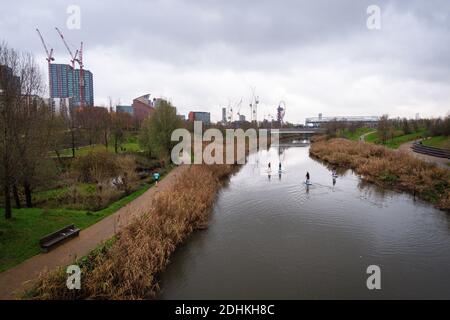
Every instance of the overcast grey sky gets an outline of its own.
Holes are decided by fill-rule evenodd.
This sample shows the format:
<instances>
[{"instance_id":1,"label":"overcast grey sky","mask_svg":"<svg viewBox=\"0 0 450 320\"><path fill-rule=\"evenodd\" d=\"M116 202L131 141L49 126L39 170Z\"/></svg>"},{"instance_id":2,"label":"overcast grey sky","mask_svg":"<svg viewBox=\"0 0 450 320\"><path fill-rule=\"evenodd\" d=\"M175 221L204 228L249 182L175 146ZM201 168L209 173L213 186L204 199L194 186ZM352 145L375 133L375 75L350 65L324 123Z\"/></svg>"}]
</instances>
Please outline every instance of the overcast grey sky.
<instances>
[{"instance_id":1,"label":"overcast grey sky","mask_svg":"<svg viewBox=\"0 0 450 320\"><path fill-rule=\"evenodd\" d=\"M353 0L277 1L273 0L245 1L232 0L88 1L83 0L59 1L0 1L0 40L5 40L14 48L33 52L42 66L43 73L47 74L44 51L34 28L39 28L50 46L54 48L57 63L68 63L69 57L54 27L59 27L74 50L83 39L85 48L84 59L85 67L94 72L95 105L107 104L109 95L123 104L131 104L132 98L146 93L171 99L181 113L197 110L211 111L213 120L220 120L222 107L243 99L241 113L249 115L249 103L253 86L260 97L259 119L268 114L275 115L278 102L284 100L287 106L286 120L293 122L303 122L305 117L315 116L320 112L326 115L382 115L414 117L417 112L422 116L445 116L450 109L450 0L418 0L400 1ZM369 16L366 11L369 5L378 5L381 9L381 30L368 30L366 23ZM68 29L66 23L69 16L66 11L69 5L77 5L81 10L81 29Z\"/></svg>"}]
</instances>

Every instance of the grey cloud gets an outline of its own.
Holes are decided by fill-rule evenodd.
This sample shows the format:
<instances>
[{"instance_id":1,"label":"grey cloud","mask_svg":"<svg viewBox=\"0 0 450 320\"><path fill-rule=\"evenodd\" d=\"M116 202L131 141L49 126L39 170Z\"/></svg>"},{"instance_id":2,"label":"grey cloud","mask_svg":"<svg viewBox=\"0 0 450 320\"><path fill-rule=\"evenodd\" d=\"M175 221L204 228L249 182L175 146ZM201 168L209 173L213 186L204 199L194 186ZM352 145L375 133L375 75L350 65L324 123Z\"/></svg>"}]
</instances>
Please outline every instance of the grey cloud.
<instances>
[{"instance_id":1,"label":"grey cloud","mask_svg":"<svg viewBox=\"0 0 450 320\"><path fill-rule=\"evenodd\" d=\"M450 2L446 0L419 0L405 1L385 0L297 1L293 0L201 1L196 0L138 1L44 1L10 2L0 10L0 37L18 49L32 51L41 57L44 53L34 28L39 27L47 40L55 49L57 62L68 61L66 52L53 27L60 26L71 45L77 46L82 39L86 49L86 66L104 78L96 78L97 83L101 81L99 96L105 97L112 94L129 97L133 94L124 84L112 83L106 74L117 65L122 71L131 68L142 71L142 84L160 78L166 89L171 84L174 98L178 93L191 103L202 100L213 101L221 90L211 90L202 80L218 74L233 74L233 81L241 79L243 83L275 79L273 85L298 101L310 101L326 109L328 105L346 107L360 104L366 98L358 97L351 101L353 91L341 92L347 88L358 87L361 82L368 86L366 79L382 79L380 86L396 83L417 83L410 88L412 101L429 101L433 97L415 91L419 82L433 87L427 91L435 93L436 100L432 104L441 103L442 115L448 108L449 95L442 91L442 86L450 84L450 47L448 43L450 32ZM366 7L372 4L378 4L382 10L382 31L371 31L366 28ZM67 17L66 9L69 4L78 4L82 12L82 30L66 30L65 25ZM192 81L201 87L195 90L182 85L185 75L202 78ZM385 96L384 100L370 101L366 105L391 105L397 103L393 96ZM148 70L162 64L173 74L154 74L158 69ZM125 91L115 93L107 92L106 83ZM327 91L316 89L321 83L328 83ZM321 74L322 77L301 78L311 74ZM148 83L150 87L158 87L158 83ZM383 91L393 94L387 86ZM197 97L199 92L203 92L205 97ZM291 85L292 80L302 86ZM107 67L101 61L109 61Z\"/></svg>"}]
</instances>

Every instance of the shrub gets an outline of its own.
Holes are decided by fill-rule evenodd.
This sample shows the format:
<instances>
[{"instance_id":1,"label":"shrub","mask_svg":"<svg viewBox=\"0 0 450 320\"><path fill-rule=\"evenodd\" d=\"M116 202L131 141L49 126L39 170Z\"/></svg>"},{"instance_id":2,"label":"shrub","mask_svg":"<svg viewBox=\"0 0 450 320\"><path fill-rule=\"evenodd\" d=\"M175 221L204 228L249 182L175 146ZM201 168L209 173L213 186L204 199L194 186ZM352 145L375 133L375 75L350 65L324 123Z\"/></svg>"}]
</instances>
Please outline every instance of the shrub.
<instances>
[{"instance_id":1,"label":"shrub","mask_svg":"<svg viewBox=\"0 0 450 320\"><path fill-rule=\"evenodd\" d=\"M80 181L88 183L91 182L97 183L113 177L117 176L119 170L119 166L117 162L117 155L110 153L106 151L98 151L94 152L92 151L84 156L79 157L74 161L73 165L73 169L78 173L78 177Z\"/></svg>"},{"instance_id":2,"label":"shrub","mask_svg":"<svg viewBox=\"0 0 450 320\"><path fill-rule=\"evenodd\" d=\"M223 180L235 170L236 166L230 165L198 165L187 167L174 181L175 188L171 188L160 192L144 212L138 215L133 222L120 231L112 245L95 250L86 257L80 260L83 274L82 290L68 290L65 284L66 276L61 269L42 276L31 292L31 299L133 299L154 298L159 291L159 287L157 279L158 273L165 269L170 256L178 245L184 241L187 236L197 229L205 228L207 224L216 193Z\"/></svg>"}]
</instances>

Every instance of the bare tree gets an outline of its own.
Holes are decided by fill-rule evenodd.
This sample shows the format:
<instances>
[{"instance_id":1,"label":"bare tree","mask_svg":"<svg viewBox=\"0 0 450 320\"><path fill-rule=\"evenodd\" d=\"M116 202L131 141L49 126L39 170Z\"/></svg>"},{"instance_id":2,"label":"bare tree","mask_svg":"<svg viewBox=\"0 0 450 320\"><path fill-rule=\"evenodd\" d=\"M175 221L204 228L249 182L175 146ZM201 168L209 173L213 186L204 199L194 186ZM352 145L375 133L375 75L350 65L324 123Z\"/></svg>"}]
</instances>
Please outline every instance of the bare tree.
<instances>
[{"instance_id":1,"label":"bare tree","mask_svg":"<svg viewBox=\"0 0 450 320\"><path fill-rule=\"evenodd\" d=\"M378 123L377 130L378 138L381 143L385 144L387 141L389 137L391 130L389 122L388 117L387 115L383 115L380 119Z\"/></svg>"},{"instance_id":2,"label":"bare tree","mask_svg":"<svg viewBox=\"0 0 450 320\"><path fill-rule=\"evenodd\" d=\"M0 85L1 89L0 102L0 124L3 134L0 149L2 156L2 181L5 200L5 218L11 218L12 214L10 197L12 189L17 206L21 206L17 188L19 184L23 186L27 207L32 206L31 196L32 188L38 176L42 173L41 166L48 158L48 143L51 132L47 122L51 115L51 111L41 97L44 91L41 75L38 67L32 55L28 53L19 53L3 43L0 47Z\"/></svg>"},{"instance_id":3,"label":"bare tree","mask_svg":"<svg viewBox=\"0 0 450 320\"><path fill-rule=\"evenodd\" d=\"M130 114L126 113L117 112L113 112L111 115L111 131L114 147L115 153L118 153L119 146L123 143L125 136L125 132L131 127L133 120Z\"/></svg>"},{"instance_id":4,"label":"bare tree","mask_svg":"<svg viewBox=\"0 0 450 320\"><path fill-rule=\"evenodd\" d=\"M1 177L4 196L5 218L8 219L12 217L11 200L11 185L15 184L13 172L15 164L14 157L13 129L17 119L15 106L18 102L20 95L20 78L16 75L20 73L20 61L19 54L15 51L11 49L4 42L0 44L0 128L2 132L2 136L0 148L1 156Z\"/></svg>"}]
</instances>

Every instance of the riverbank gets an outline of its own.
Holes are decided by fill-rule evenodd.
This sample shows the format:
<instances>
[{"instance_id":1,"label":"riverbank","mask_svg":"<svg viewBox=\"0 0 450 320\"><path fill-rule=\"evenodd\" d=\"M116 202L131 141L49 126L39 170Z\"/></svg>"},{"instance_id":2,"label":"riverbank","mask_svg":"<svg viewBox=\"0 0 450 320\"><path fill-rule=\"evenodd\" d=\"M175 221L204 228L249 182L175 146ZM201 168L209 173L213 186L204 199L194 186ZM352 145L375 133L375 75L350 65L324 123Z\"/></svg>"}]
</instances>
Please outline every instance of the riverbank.
<instances>
[{"instance_id":1,"label":"riverbank","mask_svg":"<svg viewBox=\"0 0 450 320\"><path fill-rule=\"evenodd\" d=\"M437 157L420 153L415 152L412 148L415 141L411 141L413 142L408 142L401 145L398 150L402 152L406 153L418 159L429 163L433 163L442 168L449 169L450 169L450 163L449 159Z\"/></svg>"},{"instance_id":2,"label":"riverbank","mask_svg":"<svg viewBox=\"0 0 450 320\"><path fill-rule=\"evenodd\" d=\"M194 230L206 227L211 209L217 192L224 181L236 170L237 166L233 165L193 165L186 168L174 181L173 187L157 194L151 205L144 208L137 214L135 219L106 244L91 252L85 257L80 259L76 262L82 270L82 289L73 291L66 289L66 275L64 267L41 276L33 289L28 293L27 298L36 299L136 299L155 298L159 290L157 278L158 274L165 269L173 252Z\"/></svg>"},{"instance_id":3,"label":"riverbank","mask_svg":"<svg viewBox=\"0 0 450 320\"><path fill-rule=\"evenodd\" d=\"M351 141L337 138L339 139L324 140L326 139L316 141L311 145L310 152L311 155L332 165L350 168L360 175L362 179L384 187L409 192L419 197L436 205L439 209L450 211L450 171L422 161L415 158L405 153L387 149L387 148L360 142Z\"/></svg>"},{"instance_id":4,"label":"riverbank","mask_svg":"<svg viewBox=\"0 0 450 320\"><path fill-rule=\"evenodd\" d=\"M119 231L129 223L145 208L149 207L158 192L173 188L173 183L185 167L178 167L174 169L158 183L158 187L152 187L137 194L130 195L131 198L124 198L110 207L108 216L104 216L96 223L80 231L79 236L61 245L47 253L41 253L33 256L0 274L0 299L14 299L32 286L41 273L71 264L75 260L80 257L86 256L89 252L99 246L102 242L110 239ZM36 246L39 253L40 252L38 242L34 242L27 239L23 241L31 242L31 246ZM17 248L21 248L18 243Z\"/></svg>"}]
</instances>

